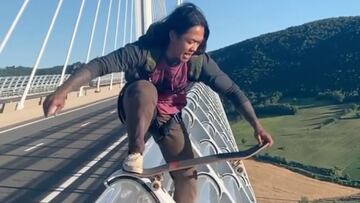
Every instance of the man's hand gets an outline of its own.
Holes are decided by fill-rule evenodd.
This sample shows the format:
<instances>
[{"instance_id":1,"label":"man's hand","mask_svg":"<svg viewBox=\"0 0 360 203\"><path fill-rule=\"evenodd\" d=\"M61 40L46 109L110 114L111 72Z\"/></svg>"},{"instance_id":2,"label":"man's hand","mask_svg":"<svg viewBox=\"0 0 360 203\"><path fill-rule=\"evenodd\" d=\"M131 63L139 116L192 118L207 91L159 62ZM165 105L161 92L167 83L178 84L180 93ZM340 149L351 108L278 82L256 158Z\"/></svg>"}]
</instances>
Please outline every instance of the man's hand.
<instances>
[{"instance_id":1,"label":"man's hand","mask_svg":"<svg viewBox=\"0 0 360 203\"><path fill-rule=\"evenodd\" d=\"M261 127L262 128L256 128L254 132L254 135L257 140L259 144L259 145L263 145L264 144L269 143L269 146L267 147L271 147L273 144L273 140L271 134L266 131L266 130Z\"/></svg>"},{"instance_id":2,"label":"man's hand","mask_svg":"<svg viewBox=\"0 0 360 203\"><path fill-rule=\"evenodd\" d=\"M59 112L60 112L63 107L64 107L65 103L66 95L68 94L64 93L55 91L55 92L47 96L43 104L43 109L45 117L52 116L50 115L55 115Z\"/></svg>"}]
</instances>

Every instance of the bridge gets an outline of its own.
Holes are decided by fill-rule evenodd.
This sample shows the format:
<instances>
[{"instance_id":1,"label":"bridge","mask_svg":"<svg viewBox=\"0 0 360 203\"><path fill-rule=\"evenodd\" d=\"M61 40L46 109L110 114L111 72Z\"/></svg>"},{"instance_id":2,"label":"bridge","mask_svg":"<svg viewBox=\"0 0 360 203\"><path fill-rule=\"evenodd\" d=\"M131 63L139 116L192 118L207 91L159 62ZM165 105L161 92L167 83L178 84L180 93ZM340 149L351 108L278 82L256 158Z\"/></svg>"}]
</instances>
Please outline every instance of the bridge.
<instances>
[{"instance_id":1,"label":"bridge","mask_svg":"<svg viewBox=\"0 0 360 203\"><path fill-rule=\"evenodd\" d=\"M56 117L42 118L41 107L44 97L53 91L69 77L66 73L73 50L75 41L79 38L79 28L84 19L82 15L92 3L93 8L92 20L86 58L77 60L85 62L89 61L94 45L94 36L99 30L98 20L101 15L105 15L105 33L101 46L103 55L132 41L145 32L148 26L154 21L166 15L168 6L164 0L106 0L90 1L82 0L77 10L76 20L63 64L62 73L57 75L35 75L38 69L53 30L57 25L57 19L65 1L58 0L52 13L50 25L44 25L48 29L32 68L31 74L27 76L12 76L0 77L0 122L0 134L1 138L0 155L0 202L26 202L30 201L43 202L134 202L140 200L144 202L174 202L171 198L174 188L171 178L166 173L162 185L164 190L156 190L151 187L151 180L144 178L140 179L121 176L118 171L127 151L127 137L126 130L118 120L116 112L116 98L125 82L123 73L112 74L93 80L89 85L69 94L67 98L68 108ZM187 105L184 110L183 115L196 155L202 156L239 150L237 146L219 96L202 82L192 86L187 95ZM256 202L256 198L247 174L245 166L241 164L242 171L238 171L234 163L225 162L198 166L198 188L199 194L197 202ZM18 22L22 19L24 13L34 1L24 0L0 44L0 56L16 31ZM147 141L143 167L153 167L164 163L163 157L151 136ZM115 33L110 34L108 29L115 26ZM114 37L111 49L108 41L110 37ZM119 43L120 31L123 32L122 44ZM173 1L174 7L182 1ZM28 121L28 115L32 120Z\"/></svg>"}]
</instances>

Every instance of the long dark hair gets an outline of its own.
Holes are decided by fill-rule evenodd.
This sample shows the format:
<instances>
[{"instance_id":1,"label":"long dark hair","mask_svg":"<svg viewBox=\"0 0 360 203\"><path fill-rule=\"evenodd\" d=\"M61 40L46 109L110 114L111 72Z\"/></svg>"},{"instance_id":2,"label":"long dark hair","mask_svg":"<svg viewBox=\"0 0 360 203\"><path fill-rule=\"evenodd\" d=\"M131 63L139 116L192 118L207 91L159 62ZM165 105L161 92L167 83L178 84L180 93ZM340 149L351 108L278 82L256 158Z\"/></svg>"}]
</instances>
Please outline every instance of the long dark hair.
<instances>
[{"instance_id":1,"label":"long dark hair","mask_svg":"<svg viewBox=\"0 0 360 203\"><path fill-rule=\"evenodd\" d=\"M187 32L191 27L199 25L204 27L204 38L202 42L199 46L195 54L201 54L205 52L206 48L207 40L210 33L207 21L205 17L202 13L198 7L191 3L184 3L178 7L169 15L162 20L154 23L150 26L146 34L140 37L139 40L144 46L149 47L155 47L159 48L164 49L168 46L170 40L169 37L169 32L172 30L179 36Z\"/></svg>"}]
</instances>

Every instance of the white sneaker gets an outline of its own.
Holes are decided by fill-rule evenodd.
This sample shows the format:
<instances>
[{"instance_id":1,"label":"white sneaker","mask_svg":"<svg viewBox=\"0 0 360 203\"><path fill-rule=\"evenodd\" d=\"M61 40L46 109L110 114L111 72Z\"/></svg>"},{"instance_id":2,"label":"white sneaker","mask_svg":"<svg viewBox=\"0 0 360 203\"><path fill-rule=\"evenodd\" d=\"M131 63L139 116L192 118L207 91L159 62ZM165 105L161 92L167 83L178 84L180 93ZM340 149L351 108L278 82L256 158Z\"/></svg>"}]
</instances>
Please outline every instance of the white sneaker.
<instances>
[{"instance_id":1,"label":"white sneaker","mask_svg":"<svg viewBox=\"0 0 360 203\"><path fill-rule=\"evenodd\" d=\"M122 167L123 170L128 172L139 173L139 174L143 172L143 156L139 153L132 153L127 156L123 162Z\"/></svg>"}]
</instances>

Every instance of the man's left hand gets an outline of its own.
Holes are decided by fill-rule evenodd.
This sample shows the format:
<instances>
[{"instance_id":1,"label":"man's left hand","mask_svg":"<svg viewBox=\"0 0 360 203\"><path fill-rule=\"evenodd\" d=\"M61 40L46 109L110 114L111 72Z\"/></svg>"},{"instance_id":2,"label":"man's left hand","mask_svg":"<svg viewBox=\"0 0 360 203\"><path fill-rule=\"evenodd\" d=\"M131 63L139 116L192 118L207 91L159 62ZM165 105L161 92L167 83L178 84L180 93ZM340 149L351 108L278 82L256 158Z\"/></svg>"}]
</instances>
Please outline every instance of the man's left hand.
<instances>
[{"instance_id":1,"label":"man's left hand","mask_svg":"<svg viewBox=\"0 0 360 203\"><path fill-rule=\"evenodd\" d=\"M274 141L273 140L271 134L266 131L265 129L261 128L257 129L255 129L254 135L257 140L259 144L259 145L263 145L264 144L269 143L269 146L267 147L271 147L272 146Z\"/></svg>"}]
</instances>

